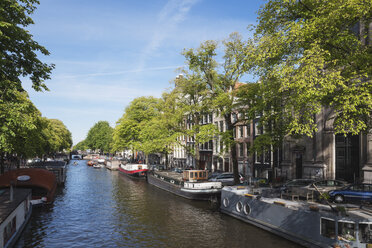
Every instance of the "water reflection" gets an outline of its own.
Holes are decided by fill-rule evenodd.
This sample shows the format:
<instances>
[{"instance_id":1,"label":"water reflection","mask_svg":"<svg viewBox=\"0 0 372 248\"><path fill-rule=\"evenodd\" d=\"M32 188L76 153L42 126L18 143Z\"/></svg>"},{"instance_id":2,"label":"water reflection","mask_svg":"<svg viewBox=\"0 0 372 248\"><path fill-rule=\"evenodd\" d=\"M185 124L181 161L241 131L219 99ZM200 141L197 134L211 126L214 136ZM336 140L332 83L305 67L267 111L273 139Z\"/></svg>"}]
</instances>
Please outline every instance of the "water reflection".
<instances>
[{"instance_id":1,"label":"water reflection","mask_svg":"<svg viewBox=\"0 0 372 248\"><path fill-rule=\"evenodd\" d=\"M178 197L149 185L145 181L135 180L105 169L96 169L86 166L84 161L80 161L77 166L69 165L66 185L57 196L53 207L34 210L32 218L16 247L245 247L249 246L260 247L299 247L276 236L216 211L207 202L195 202Z\"/></svg>"}]
</instances>

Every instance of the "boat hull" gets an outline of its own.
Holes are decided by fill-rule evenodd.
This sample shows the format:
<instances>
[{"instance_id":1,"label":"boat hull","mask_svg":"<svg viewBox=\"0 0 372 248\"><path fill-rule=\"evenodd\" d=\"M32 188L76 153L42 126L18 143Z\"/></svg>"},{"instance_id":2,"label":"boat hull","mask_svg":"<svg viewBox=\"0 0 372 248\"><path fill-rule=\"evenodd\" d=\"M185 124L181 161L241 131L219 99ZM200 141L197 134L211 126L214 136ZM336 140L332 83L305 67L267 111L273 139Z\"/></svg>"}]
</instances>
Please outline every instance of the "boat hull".
<instances>
[{"instance_id":1,"label":"boat hull","mask_svg":"<svg viewBox=\"0 0 372 248\"><path fill-rule=\"evenodd\" d=\"M213 200L220 197L221 191L220 189L197 190L187 189L183 188L181 184L183 184L181 182L174 180L170 178L164 178L163 176L163 180L159 175L153 174L148 173L147 178L147 182L152 185L153 185L161 189L182 197L187 199L194 200L206 201Z\"/></svg>"},{"instance_id":2,"label":"boat hull","mask_svg":"<svg viewBox=\"0 0 372 248\"><path fill-rule=\"evenodd\" d=\"M145 179L147 171L148 171L148 169L132 170L133 171L126 170L120 167L118 169L120 173L133 178L144 179Z\"/></svg>"},{"instance_id":3,"label":"boat hull","mask_svg":"<svg viewBox=\"0 0 372 248\"><path fill-rule=\"evenodd\" d=\"M330 212L326 213L318 211L311 211L310 209L302 210L297 210L290 207L286 207L284 203L279 199L272 204L254 196L245 195L244 193L240 194L230 190L223 189L221 195L221 202L220 211L223 213L273 233L289 240L307 247L333 247L339 240L328 238L322 235L321 234L321 218L327 218L337 220L341 220L342 217L335 216L335 213ZM350 247L366 247L366 244L361 244L357 242L350 242Z\"/></svg>"}]
</instances>

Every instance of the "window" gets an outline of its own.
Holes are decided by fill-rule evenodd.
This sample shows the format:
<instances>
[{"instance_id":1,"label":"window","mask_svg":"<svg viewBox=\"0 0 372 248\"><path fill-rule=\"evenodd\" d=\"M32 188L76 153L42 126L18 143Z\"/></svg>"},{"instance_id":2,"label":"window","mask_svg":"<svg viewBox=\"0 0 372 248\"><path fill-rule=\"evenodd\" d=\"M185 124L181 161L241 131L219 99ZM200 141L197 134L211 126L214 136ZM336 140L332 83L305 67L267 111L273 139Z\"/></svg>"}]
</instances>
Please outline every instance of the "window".
<instances>
[{"instance_id":1,"label":"window","mask_svg":"<svg viewBox=\"0 0 372 248\"><path fill-rule=\"evenodd\" d=\"M249 215L251 211L251 209L248 203L246 203L244 207L244 211L245 215Z\"/></svg>"},{"instance_id":2,"label":"window","mask_svg":"<svg viewBox=\"0 0 372 248\"><path fill-rule=\"evenodd\" d=\"M258 163L262 163L262 155L258 155L257 151L255 154L255 162Z\"/></svg>"},{"instance_id":3,"label":"window","mask_svg":"<svg viewBox=\"0 0 372 248\"><path fill-rule=\"evenodd\" d=\"M209 150L213 150L213 141L211 141L213 140L209 141Z\"/></svg>"},{"instance_id":4,"label":"window","mask_svg":"<svg viewBox=\"0 0 372 248\"><path fill-rule=\"evenodd\" d=\"M234 127L233 130L233 137L236 138L236 127Z\"/></svg>"},{"instance_id":5,"label":"window","mask_svg":"<svg viewBox=\"0 0 372 248\"><path fill-rule=\"evenodd\" d=\"M249 148L250 150L250 144L248 141L246 144L246 153L248 157L250 153Z\"/></svg>"},{"instance_id":6,"label":"window","mask_svg":"<svg viewBox=\"0 0 372 248\"><path fill-rule=\"evenodd\" d=\"M243 126L239 126L240 134L240 136L241 138L245 136L244 135Z\"/></svg>"},{"instance_id":7,"label":"window","mask_svg":"<svg viewBox=\"0 0 372 248\"><path fill-rule=\"evenodd\" d=\"M251 136L251 127L249 123L246 127L248 127L246 129L247 131L246 136Z\"/></svg>"},{"instance_id":8,"label":"window","mask_svg":"<svg viewBox=\"0 0 372 248\"><path fill-rule=\"evenodd\" d=\"M259 123L257 122L255 122L255 135L258 136L256 135L261 135L262 133L261 127L259 127Z\"/></svg>"},{"instance_id":9,"label":"window","mask_svg":"<svg viewBox=\"0 0 372 248\"><path fill-rule=\"evenodd\" d=\"M3 234L4 241L4 245L6 245L9 240L10 240L16 231L16 216L5 226Z\"/></svg>"},{"instance_id":10,"label":"window","mask_svg":"<svg viewBox=\"0 0 372 248\"><path fill-rule=\"evenodd\" d=\"M236 208L237 212L241 212L243 208L243 206L242 202L239 201L236 205Z\"/></svg>"},{"instance_id":11,"label":"window","mask_svg":"<svg viewBox=\"0 0 372 248\"><path fill-rule=\"evenodd\" d=\"M372 243L372 223L359 223L359 239L361 243Z\"/></svg>"},{"instance_id":12,"label":"window","mask_svg":"<svg viewBox=\"0 0 372 248\"><path fill-rule=\"evenodd\" d=\"M239 156L242 157L244 156L244 145L245 144L241 143L239 145Z\"/></svg>"},{"instance_id":13,"label":"window","mask_svg":"<svg viewBox=\"0 0 372 248\"><path fill-rule=\"evenodd\" d=\"M265 151L264 154L264 163L270 163L271 161L271 151L269 150L270 151Z\"/></svg>"},{"instance_id":14,"label":"window","mask_svg":"<svg viewBox=\"0 0 372 248\"><path fill-rule=\"evenodd\" d=\"M211 113L209 116L209 123L212 123L213 121L213 117Z\"/></svg>"},{"instance_id":15,"label":"window","mask_svg":"<svg viewBox=\"0 0 372 248\"><path fill-rule=\"evenodd\" d=\"M335 227L335 221L331 219L321 218L321 235L328 238L334 239L336 238Z\"/></svg>"},{"instance_id":16,"label":"window","mask_svg":"<svg viewBox=\"0 0 372 248\"><path fill-rule=\"evenodd\" d=\"M224 198L223 201L223 203L224 207L228 207L229 205L229 199L228 198Z\"/></svg>"},{"instance_id":17,"label":"window","mask_svg":"<svg viewBox=\"0 0 372 248\"><path fill-rule=\"evenodd\" d=\"M224 130L224 125L223 121L220 121L220 132L223 132Z\"/></svg>"},{"instance_id":18,"label":"window","mask_svg":"<svg viewBox=\"0 0 372 248\"><path fill-rule=\"evenodd\" d=\"M232 121L233 123L237 122L237 116L234 112L232 115Z\"/></svg>"},{"instance_id":19,"label":"window","mask_svg":"<svg viewBox=\"0 0 372 248\"><path fill-rule=\"evenodd\" d=\"M355 223L352 222L340 221L338 223L338 236L342 238L338 238L340 239L344 239L348 241L354 241L356 240L355 233Z\"/></svg>"}]
</instances>

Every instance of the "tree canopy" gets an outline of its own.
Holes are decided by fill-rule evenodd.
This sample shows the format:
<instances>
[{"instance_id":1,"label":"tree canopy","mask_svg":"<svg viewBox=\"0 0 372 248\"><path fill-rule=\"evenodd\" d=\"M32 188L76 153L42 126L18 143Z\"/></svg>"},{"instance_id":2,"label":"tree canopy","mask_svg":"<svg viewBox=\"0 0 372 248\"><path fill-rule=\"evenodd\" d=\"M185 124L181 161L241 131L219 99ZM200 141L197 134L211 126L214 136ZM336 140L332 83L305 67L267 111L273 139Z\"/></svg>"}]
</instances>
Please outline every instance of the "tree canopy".
<instances>
[{"instance_id":1,"label":"tree canopy","mask_svg":"<svg viewBox=\"0 0 372 248\"><path fill-rule=\"evenodd\" d=\"M49 55L48 50L33 40L32 35L25 28L34 23L30 16L34 11L39 1L35 0L2 0L0 4L0 82L8 84L12 84L16 83L18 90L21 90L21 77L29 77L32 82L32 86L35 90L39 91L44 89L47 90L47 86L43 82L50 78L50 74L54 66L41 62L38 58L38 54Z\"/></svg>"},{"instance_id":2,"label":"tree canopy","mask_svg":"<svg viewBox=\"0 0 372 248\"><path fill-rule=\"evenodd\" d=\"M99 121L90 129L85 140L85 145L89 148L94 150L98 149L102 152L110 152L112 148L113 142L113 129L109 124L107 121Z\"/></svg>"},{"instance_id":3,"label":"tree canopy","mask_svg":"<svg viewBox=\"0 0 372 248\"><path fill-rule=\"evenodd\" d=\"M31 141L29 137L35 138L40 136L35 131L40 131L41 117L40 113L30 100L22 85L21 79L28 78L31 80L33 89L37 91L47 90L48 89L44 82L49 78L54 65L49 65L40 61L38 56L49 55L48 50L34 41L31 33L24 28L34 23L30 16L34 11L39 3L37 0L5 0L0 2L0 159L1 169L3 172L3 160L4 154L18 154L26 156L42 151L40 144Z\"/></svg>"},{"instance_id":4,"label":"tree canopy","mask_svg":"<svg viewBox=\"0 0 372 248\"><path fill-rule=\"evenodd\" d=\"M370 128L372 105L371 63L372 57L370 39L367 35L372 16L372 2L361 0L352 1L344 0L316 1L312 0L269 0L259 12L258 23L255 35L255 43L246 50L246 55L252 62L249 67L259 76L263 88L261 96L264 100L261 110L263 115L283 115L279 118L288 120L284 127L285 133L290 134L299 134L311 136L318 130L313 116L325 108L331 108L334 112L334 129L336 133L348 133L357 134ZM278 112L269 109L278 103L279 97L282 110Z\"/></svg>"}]
</instances>

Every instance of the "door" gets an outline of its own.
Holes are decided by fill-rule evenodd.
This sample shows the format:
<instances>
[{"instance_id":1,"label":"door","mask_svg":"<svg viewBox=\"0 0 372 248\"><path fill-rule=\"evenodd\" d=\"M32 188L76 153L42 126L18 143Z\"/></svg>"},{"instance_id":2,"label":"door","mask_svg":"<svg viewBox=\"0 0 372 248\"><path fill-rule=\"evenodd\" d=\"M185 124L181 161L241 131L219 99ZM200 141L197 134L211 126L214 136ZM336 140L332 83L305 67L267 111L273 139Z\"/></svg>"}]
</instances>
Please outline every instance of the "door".
<instances>
[{"instance_id":1,"label":"door","mask_svg":"<svg viewBox=\"0 0 372 248\"><path fill-rule=\"evenodd\" d=\"M341 134L337 135L336 136L336 179L341 179L350 182L355 182L359 177L359 135L349 135L345 136Z\"/></svg>"},{"instance_id":2,"label":"door","mask_svg":"<svg viewBox=\"0 0 372 248\"><path fill-rule=\"evenodd\" d=\"M301 177L302 179L302 154L300 153L296 153L296 178L300 179Z\"/></svg>"}]
</instances>

